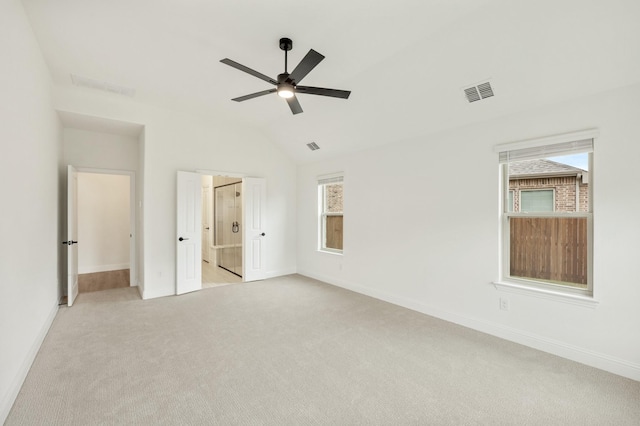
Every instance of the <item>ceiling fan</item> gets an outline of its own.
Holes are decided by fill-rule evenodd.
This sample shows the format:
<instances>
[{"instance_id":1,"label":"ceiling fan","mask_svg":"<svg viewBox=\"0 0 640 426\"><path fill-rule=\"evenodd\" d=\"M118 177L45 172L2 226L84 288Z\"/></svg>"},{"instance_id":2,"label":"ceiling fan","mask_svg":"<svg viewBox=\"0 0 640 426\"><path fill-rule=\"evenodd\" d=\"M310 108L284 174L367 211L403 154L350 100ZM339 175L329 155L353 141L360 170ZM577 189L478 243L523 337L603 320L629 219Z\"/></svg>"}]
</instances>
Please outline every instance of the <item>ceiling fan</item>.
<instances>
[{"instance_id":1,"label":"ceiling fan","mask_svg":"<svg viewBox=\"0 0 640 426\"><path fill-rule=\"evenodd\" d=\"M242 71L261 79L276 86L277 87L232 99L233 101L240 102L273 93L277 92L280 97L285 98L293 114L303 113L303 111L297 98L295 93L326 96L347 99L351 93L350 91L297 85L305 76L325 58L324 56L312 49L307 54L290 74L287 71L287 52L292 49L292 40L288 38L281 38L279 42L279 48L285 52L285 69L284 73L278 75L276 80L227 58L221 60L221 62Z\"/></svg>"}]
</instances>

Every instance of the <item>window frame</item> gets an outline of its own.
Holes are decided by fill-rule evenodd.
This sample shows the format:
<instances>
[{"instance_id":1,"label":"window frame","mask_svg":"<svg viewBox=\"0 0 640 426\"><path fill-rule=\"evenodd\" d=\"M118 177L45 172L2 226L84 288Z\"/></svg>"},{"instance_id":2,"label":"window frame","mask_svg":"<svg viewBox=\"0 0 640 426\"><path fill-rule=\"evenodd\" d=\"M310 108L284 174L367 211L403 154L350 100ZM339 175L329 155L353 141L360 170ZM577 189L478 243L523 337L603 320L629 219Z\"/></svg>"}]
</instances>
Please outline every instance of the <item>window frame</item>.
<instances>
[{"instance_id":1,"label":"window frame","mask_svg":"<svg viewBox=\"0 0 640 426\"><path fill-rule=\"evenodd\" d=\"M595 139L597 135L597 129L533 140L499 145L494 146L494 152L500 153L500 221L500 259L499 278L494 284L498 290L520 293L554 299L591 307L595 306L597 302L594 297L593 272L593 213L594 209L593 202L593 163ZM551 283L531 278L513 277L510 273L511 248L510 233L510 218L527 217L535 218L542 217L579 218L587 218L587 285L585 289L561 284ZM558 212L555 208L555 190L554 194L554 212L520 212L509 211L509 176L508 169L509 161L503 161L503 153L525 148L529 153L533 153L531 158L546 158L559 155L555 152L551 154L548 150L553 151L555 145L559 146L563 144L569 145L568 150L560 155L582 152L588 154L588 166L590 177L590 181L588 189L589 207L588 212ZM588 151L572 151L570 144L579 142L590 139L591 147Z\"/></svg>"},{"instance_id":2,"label":"window frame","mask_svg":"<svg viewBox=\"0 0 640 426\"><path fill-rule=\"evenodd\" d=\"M339 249L328 247L326 247L326 218L332 216L342 216L344 221L344 173L336 173L336 174L321 176L317 177L318 197L318 245L317 250L321 252L333 254L342 255L344 250L344 228L343 231L343 249ZM338 183L342 185L343 191L343 207L342 212L326 212L326 189L327 185L338 184Z\"/></svg>"}]
</instances>

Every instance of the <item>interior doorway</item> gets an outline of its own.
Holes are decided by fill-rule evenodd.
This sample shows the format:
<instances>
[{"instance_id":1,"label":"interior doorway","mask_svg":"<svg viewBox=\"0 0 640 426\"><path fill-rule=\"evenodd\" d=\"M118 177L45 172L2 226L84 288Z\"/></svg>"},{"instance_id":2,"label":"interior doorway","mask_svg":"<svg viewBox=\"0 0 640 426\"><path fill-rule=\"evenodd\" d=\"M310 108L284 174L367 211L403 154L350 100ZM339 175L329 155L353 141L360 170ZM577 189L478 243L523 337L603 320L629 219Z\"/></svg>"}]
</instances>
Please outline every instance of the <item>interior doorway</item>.
<instances>
[{"instance_id":1,"label":"interior doorway","mask_svg":"<svg viewBox=\"0 0 640 426\"><path fill-rule=\"evenodd\" d=\"M133 172L118 172L90 169L78 169L77 183L78 269L78 292L82 293L128 287L137 285L135 261L134 229L135 219L135 186Z\"/></svg>"},{"instance_id":2,"label":"interior doorway","mask_svg":"<svg viewBox=\"0 0 640 426\"><path fill-rule=\"evenodd\" d=\"M202 287L205 288L242 282L243 240L242 236L243 224L243 214L242 209L243 189L242 178L225 176L203 175L202 180L202 254Z\"/></svg>"}]
</instances>

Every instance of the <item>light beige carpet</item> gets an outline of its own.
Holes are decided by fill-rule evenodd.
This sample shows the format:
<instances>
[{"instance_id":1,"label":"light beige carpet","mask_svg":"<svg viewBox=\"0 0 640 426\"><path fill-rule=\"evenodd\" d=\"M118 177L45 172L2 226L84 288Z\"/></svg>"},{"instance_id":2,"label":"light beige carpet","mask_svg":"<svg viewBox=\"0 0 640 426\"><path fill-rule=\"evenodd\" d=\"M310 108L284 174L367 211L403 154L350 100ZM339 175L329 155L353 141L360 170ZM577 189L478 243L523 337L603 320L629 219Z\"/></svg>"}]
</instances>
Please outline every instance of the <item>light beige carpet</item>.
<instances>
[{"instance_id":1,"label":"light beige carpet","mask_svg":"<svg viewBox=\"0 0 640 426\"><path fill-rule=\"evenodd\" d=\"M312 280L295 275L258 282L218 287L180 296L141 301L135 288L81 294L72 308L61 308L7 420L6 425L109 425L113 424L164 425L640 425L640 383L476 332L456 325Z\"/></svg>"}]
</instances>

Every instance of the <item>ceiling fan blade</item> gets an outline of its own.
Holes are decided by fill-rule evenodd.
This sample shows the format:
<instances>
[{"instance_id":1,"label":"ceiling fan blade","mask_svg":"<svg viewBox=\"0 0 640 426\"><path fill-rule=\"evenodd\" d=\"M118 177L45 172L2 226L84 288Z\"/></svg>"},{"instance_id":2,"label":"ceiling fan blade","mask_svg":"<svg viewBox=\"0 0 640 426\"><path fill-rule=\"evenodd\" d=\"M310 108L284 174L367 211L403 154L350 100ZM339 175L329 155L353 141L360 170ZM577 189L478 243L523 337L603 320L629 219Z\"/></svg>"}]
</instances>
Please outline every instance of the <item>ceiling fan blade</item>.
<instances>
[{"instance_id":1,"label":"ceiling fan blade","mask_svg":"<svg viewBox=\"0 0 640 426\"><path fill-rule=\"evenodd\" d=\"M271 89L262 91L247 95L232 99L233 101L240 102L258 97L266 95L272 93L274 93L278 90L274 88L275 89Z\"/></svg>"},{"instance_id":2,"label":"ceiling fan blade","mask_svg":"<svg viewBox=\"0 0 640 426\"><path fill-rule=\"evenodd\" d=\"M291 110L294 115L300 113L304 112L303 111L300 104L295 95L293 97L287 98L286 99L287 103L288 103Z\"/></svg>"},{"instance_id":3,"label":"ceiling fan blade","mask_svg":"<svg viewBox=\"0 0 640 426\"><path fill-rule=\"evenodd\" d=\"M325 57L321 54L312 49L311 49L298 65L296 67L289 76L289 79L297 84L314 68L322 61Z\"/></svg>"},{"instance_id":4,"label":"ceiling fan blade","mask_svg":"<svg viewBox=\"0 0 640 426\"><path fill-rule=\"evenodd\" d=\"M347 99L351 92L349 91L334 89L323 88L304 86L297 86L295 90L297 93L318 95L325 96Z\"/></svg>"},{"instance_id":5,"label":"ceiling fan blade","mask_svg":"<svg viewBox=\"0 0 640 426\"><path fill-rule=\"evenodd\" d=\"M277 81L261 73L247 67L232 60L226 58L219 61L223 63L261 79L274 85L276 85Z\"/></svg>"}]
</instances>

